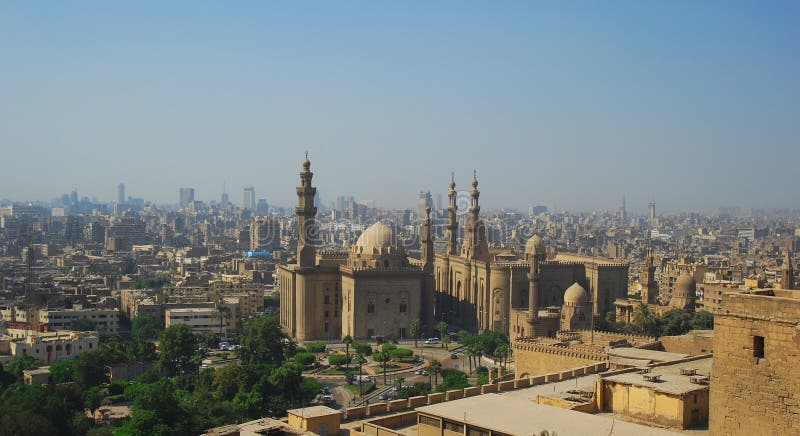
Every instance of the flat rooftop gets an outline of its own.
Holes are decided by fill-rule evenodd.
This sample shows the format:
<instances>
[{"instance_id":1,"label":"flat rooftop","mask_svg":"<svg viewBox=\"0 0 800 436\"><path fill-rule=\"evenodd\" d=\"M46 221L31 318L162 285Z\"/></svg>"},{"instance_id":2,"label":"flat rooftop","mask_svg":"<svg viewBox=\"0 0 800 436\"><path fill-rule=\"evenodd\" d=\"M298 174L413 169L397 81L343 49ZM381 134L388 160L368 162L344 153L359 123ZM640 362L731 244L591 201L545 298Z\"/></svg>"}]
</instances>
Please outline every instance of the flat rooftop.
<instances>
[{"instance_id":1,"label":"flat rooftop","mask_svg":"<svg viewBox=\"0 0 800 436\"><path fill-rule=\"evenodd\" d=\"M293 415L300 417L306 418L310 418L322 416L326 416L339 414L343 413L341 411L325 406L312 406L308 407L288 410L287 413Z\"/></svg>"},{"instance_id":2,"label":"flat rooftop","mask_svg":"<svg viewBox=\"0 0 800 436\"><path fill-rule=\"evenodd\" d=\"M687 354L674 353L635 348L621 347L623 348L612 348L605 350L610 357L617 357L627 359L644 360L652 362L666 362L684 359L691 356Z\"/></svg>"},{"instance_id":3,"label":"flat rooftop","mask_svg":"<svg viewBox=\"0 0 800 436\"><path fill-rule=\"evenodd\" d=\"M514 435L523 435L538 434L544 430L561 435L605 434L640 436L658 436L679 434L672 431L614 419L610 417L594 415L540 404L518 398L496 394L485 394L467 398L418 408L417 412L440 417L458 422L463 422L487 429Z\"/></svg>"},{"instance_id":4,"label":"flat rooftop","mask_svg":"<svg viewBox=\"0 0 800 436\"><path fill-rule=\"evenodd\" d=\"M701 376L711 376L712 358L707 356L706 358L669 365L651 367L649 373L645 374L641 374L637 372L629 372L603 377L605 380L617 383L649 388L655 391L675 395L679 395L700 390L706 390L710 387L707 385L693 383L690 379L691 376L682 374L681 371L685 369L692 369L696 370L696 375ZM646 381L644 375L660 375L660 381Z\"/></svg>"}]
</instances>

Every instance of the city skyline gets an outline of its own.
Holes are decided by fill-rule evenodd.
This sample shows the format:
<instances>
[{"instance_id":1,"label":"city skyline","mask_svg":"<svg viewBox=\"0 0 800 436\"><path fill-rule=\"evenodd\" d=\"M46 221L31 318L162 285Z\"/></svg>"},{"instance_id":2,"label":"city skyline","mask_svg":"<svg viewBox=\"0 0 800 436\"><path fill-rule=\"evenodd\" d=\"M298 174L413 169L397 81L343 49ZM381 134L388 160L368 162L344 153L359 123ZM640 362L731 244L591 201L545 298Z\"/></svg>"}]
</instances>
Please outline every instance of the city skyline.
<instances>
[{"instance_id":1,"label":"city skyline","mask_svg":"<svg viewBox=\"0 0 800 436\"><path fill-rule=\"evenodd\" d=\"M38 4L10 3L0 6L0 44L8 63L0 74L3 91L0 139L6 164L0 178L0 197L19 201L52 198L74 187L108 201L116 197L114 185L125 182L129 195L174 204L176 187L193 186L202 200L219 199L224 183L237 202L242 188L250 185L271 204L292 205L299 158L309 149L326 202L339 193L373 200L387 208L413 207L417 191L445 192L451 170L456 172L457 189L468 188L473 169L478 171L485 208L525 208L537 202L569 210L615 209L625 195L631 210L641 210L653 198L663 211L700 210L735 204L743 208L794 208L800 199L792 178L800 153L797 115L800 32L793 22L800 6L793 2L715 5L678 2L656 5L623 2L616 8L587 4L580 7L516 3L501 7L447 3L374 6L366 3L291 5L243 3L237 9L207 4L186 8L178 5Z\"/></svg>"}]
</instances>

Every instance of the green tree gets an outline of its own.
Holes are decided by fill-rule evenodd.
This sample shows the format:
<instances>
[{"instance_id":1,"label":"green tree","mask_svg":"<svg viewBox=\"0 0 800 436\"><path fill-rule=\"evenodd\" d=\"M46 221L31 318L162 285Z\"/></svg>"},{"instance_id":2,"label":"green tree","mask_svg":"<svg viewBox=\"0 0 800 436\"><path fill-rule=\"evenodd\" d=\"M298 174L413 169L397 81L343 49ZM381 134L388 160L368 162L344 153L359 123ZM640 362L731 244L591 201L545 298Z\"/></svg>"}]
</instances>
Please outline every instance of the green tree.
<instances>
[{"instance_id":1,"label":"green tree","mask_svg":"<svg viewBox=\"0 0 800 436\"><path fill-rule=\"evenodd\" d=\"M383 380L384 385L387 384L387 377L386 375L388 363L391 359L390 352L386 351L382 351L378 352L374 352L372 357L376 362L380 362L382 366L383 370Z\"/></svg>"},{"instance_id":2,"label":"green tree","mask_svg":"<svg viewBox=\"0 0 800 436\"><path fill-rule=\"evenodd\" d=\"M99 393L99 386L93 386L85 391L84 396L84 407L89 410L93 413L101 404L101 397Z\"/></svg>"},{"instance_id":3,"label":"green tree","mask_svg":"<svg viewBox=\"0 0 800 436\"><path fill-rule=\"evenodd\" d=\"M137 409L133 409L132 417L114 432L114 436L142 436L146 435L159 436L169 436L174 434L174 430L160 419L156 411L147 409Z\"/></svg>"},{"instance_id":4,"label":"green tree","mask_svg":"<svg viewBox=\"0 0 800 436\"><path fill-rule=\"evenodd\" d=\"M710 311L700 310L695 313L690 323L692 329L701 330L708 330L714 328L714 316Z\"/></svg>"},{"instance_id":5,"label":"green tree","mask_svg":"<svg viewBox=\"0 0 800 436\"><path fill-rule=\"evenodd\" d=\"M294 359L297 364L305 367L310 365L314 363L316 358L315 354L306 352L295 353Z\"/></svg>"},{"instance_id":6,"label":"green tree","mask_svg":"<svg viewBox=\"0 0 800 436\"><path fill-rule=\"evenodd\" d=\"M57 361L50 365L51 381L56 384L72 382L73 378L72 377L74 360L65 360L63 361Z\"/></svg>"},{"instance_id":7,"label":"green tree","mask_svg":"<svg viewBox=\"0 0 800 436\"><path fill-rule=\"evenodd\" d=\"M189 327L184 324L177 324L171 326L163 331L160 336L159 346L160 350L159 361L159 366L170 376L187 373L193 373L195 364L191 358L195 355L198 344L197 336L193 333Z\"/></svg>"},{"instance_id":8,"label":"green tree","mask_svg":"<svg viewBox=\"0 0 800 436\"><path fill-rule=\"evenodd\" d=\"M73 380L84 389L99 385L106 380L105 362L101 351L91 351L79 354L76 358L73 365Z\"/></svg>"},{"instance_id":9,"label":"green tree","mask_svg":"<svg viewBox=\"0 0 800 436\"><path fill-rule=\"evenodd\" d=\"M22 380L23 376L23 371L38 368L41 364L37 359L26 354L22 354L16 356L9 361L6 365L5 371L17 380Z\"/></svg>"},{"instance_id":10,"label":"green tree","mask_svg":"<svg viewBox=\"0 0 800 436\"><path fill-rule=\"evenodd\" d=\"M507 343L498 345L493 354L493 355L501 360L501 364L504 369L506 366L508 356L511 354L511 349Z\"/></svg>"},{"instance_id":11,"label":"green tree","mask_svg":"<svg viewBox=\"0 0 800 436\"><path fill-rule=\"evenodd\" d=\"M133 338L139 341L152 340L158 338L159 334L163 330L163 326L156 322L151 316L136 316L132 321L131 328L131 333Z\"/></svg>"},{"instance_id":12,"label":"green tree","mask_svg":"<svg viewBox=\"0 0 800 436\"><path fill-rule=\"evenodd\" d=\"M429 366L430 372L434 375L435 381L434 380L434 385L438 385L438 378L439 374L441 374L443 368L441 362L437 360L433 359L432 361L431 359Z\"/></svg>"},{"instance_id":13,"label":"green tree","mask_svg":"<svg viewBox=\"0 0 800 436\"><path fill-rule=\"evenodd\" d=\"M640 304L634 311L633 325L639 334L655 336L658 334L659 326L659 320L655 313L650 310L648 305L644 304Z\"/></svg>"},{"instance_id":14,"label":"green tree","mask_svg":"<svg viewBox=\"0 0 800 436\"><path fill-rule=\"evenodd\" d=\"M334 354L328 357L329 364L334 366L339 367L348 363L348 356L347 356L340 354Z\"/></svg>"},{"instance_id":15,"label":"green tree","mask_svg":"<svg viewBox=\"0 0 800 436\"><path fill-rule=\"evenodd\" d=\"M687 333L691 328L691 324L692 316L689 312L682 309L675 308L668 311L662 316L660 323L660 332L659 336L664 336L681 335Z\"/></svg>"},{"instance_id":16,"label":"green tree","mask_svg":"<svg viewBox=\"0 0 800 436\"><path fill-rule=\"evenodd\" d=\"M349 351L350 345L354 342L352 336L350 335L346 335L343 339L343 341L346 347L346 352L345 354L348 358L349 360Z\"/></svg>"},{"instance_id":17,"label":"green tree","mask_svg":"<svg viewBox=\"0 0 800 436\"><path fill-rule=\"evenodd\" d=\"M447 334L447 330L448 324L444 321L440 321L437 326L438 331L439 329L440 335L440 339L442 346L443 347L444 347L446 343L446 337L449 342L449 337Z\"/></svg>"},{"instance_id":18,"label":"green tree","mask_svg":"<svg viewBox=\"0 0 800 436\"><path fill-rule=\"evenodd\" d=\"M232 364L213 370L213 382L212 386L217 398L222 401L229 401L233 399L240 390L239 386L239 382L241 375L241 366L234 364Z\"/></svg>"},{"instance_id":19,"label":"green tree","mask_svg":"<svg viewBox=\"0 0 800 436\"><path fill-rule=\"evenodd\" d=\"M311 400L319 393L323 386L320 382L312 378L308 377L304 377L299 385L299 389L301 398L301 402L306 402Z\"/></svg>"},{"instance_id":20,"label":"green tree","mask_svg":"<svg viewBox=\"0 0 800 436\"><path fill-rule=\"evenodd\" d=\"M278 321L273 317L254 318L245 323L241 337L241 347L236 351L243 363L262 363L280 365L286 360L287 356L293 355L296 345L283 331Z\"/></svg>"},{"instance_id":21,"label":"green tree","mask_svg":"<svg viewBox=\"0 0 800 436\"><path fill-rule=\"evenodd\" d=\"M223 337L223 320L229 323L232 316L231 310L224 302L223 298L220 296L219 300L217 304L217 309L219 313L219 317L220 321L219 326L219 335L220 341Z\"/></svg>"},{"instance_id":22,"label":"green tree","mask_svg":"<svg viewBox=\"0 0 800 436\"><path fill-rule=\"evenodd\" d=\"M469 386L467 374L461 371L445 368L441 370L442 380L442 384L438 385L436 389L437 392L443 392L454 389L462 389Z\"/></svg>"},{"instance_id":23,"label":"green tree","mask_svg":"<svg viewBox=\"0 0 800 436\"><path fill-rule=\"evenodd\" d=\"M418 340L421 334L421 324L420 319L416 318L411 321L410 326L409 333L414 339L414 347L418 349Z\"/></svg>"}]
</instances>

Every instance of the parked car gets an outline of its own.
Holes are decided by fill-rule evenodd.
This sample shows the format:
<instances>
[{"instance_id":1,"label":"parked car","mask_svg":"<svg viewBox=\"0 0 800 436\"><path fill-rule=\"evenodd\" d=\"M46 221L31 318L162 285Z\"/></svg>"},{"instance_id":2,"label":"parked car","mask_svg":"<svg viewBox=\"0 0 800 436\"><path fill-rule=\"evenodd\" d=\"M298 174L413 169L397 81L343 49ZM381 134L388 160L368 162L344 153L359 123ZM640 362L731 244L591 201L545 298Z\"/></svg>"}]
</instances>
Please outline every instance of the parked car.
<instances>
[{"instance_id":1,"label":"parked car","mask_svg":"<svg viewBox=\"0 0 800 436\"><path fill-rule=\"evenodd\" d=\"M451 354L451 359L460 359L460 356L458 354L454 353L455 354Z\"/></svg>"},{"instance_id":2,"label":"parked car","mask_svg":"<svg viewBox=\"0 0 800 436\"><path fill-rule=\"evenodd\" d=\"M430 345L433 344L438 344L440 343L440 339L438 338L429 338L424 341L424 344Z\"/></svg>"},{"instance_id":3,"label":"parked car","mask_svg":"<svg viewBox=\"0 0 800 436\"><path fill-rule=\"evenodd\" d=\"M381 393L378 397L379 400L384 401L388 400L389 399L389 395L386 393Z\"/></svg>"},{"instance_id":4,"label":"parked car","mask_svg":"<svg viewBox=\"0 0 800 436\"><path fill-rule=\"evenodd\" d=\"M424 375L425 373L426 372L422 369L417 369L414 374L417 375Z\"/></svg>"},{"instance_id":5,"label":"parked car","mask_svg":"<svg viewBox=\"0 0 800 436\"><path fill-rule=\"evenodd\" d=\"M334 401L332 395L324 395L321 397L321 401L324 403L331 403Z\"/></svg>"}]
</instances>

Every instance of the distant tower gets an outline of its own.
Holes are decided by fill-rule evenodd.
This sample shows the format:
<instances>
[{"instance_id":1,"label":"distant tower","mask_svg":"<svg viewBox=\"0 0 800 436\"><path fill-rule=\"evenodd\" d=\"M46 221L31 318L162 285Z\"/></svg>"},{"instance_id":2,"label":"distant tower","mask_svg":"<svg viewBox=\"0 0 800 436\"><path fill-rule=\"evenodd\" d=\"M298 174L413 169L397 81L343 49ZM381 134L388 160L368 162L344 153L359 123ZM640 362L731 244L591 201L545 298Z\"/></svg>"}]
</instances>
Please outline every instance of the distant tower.
<instances>
[{"instance_id":1,"label":"distant tower","mask_svg":"<svg viewBox=\"0 0 800 436\"><path fill-rule=\"evenodd\" d=\"M220 205L224 210L228 207L229 203L230 202L228 193L226 191L226 185L227 184L223 183L223 193L221 194Z\"/></svg>"},{"instance_id":2,"label":"distant tower","mask_svg":"<svg viewBox=\"0 0 800 436\"><path fill-rule=\"evenodd\" d=\"M255 192L254 187L244 187L243 208L250 210L255 210L256 205Z\"/></svg>"},{"instance_id":3,"label":"distant tower","mask_svg":"<svg viewBox=\"0 0 800 436\"><path fill-rule=\"evenodd\" d=\"M648 204L648 220L651 222L655 221L656 217L655 203L656 202L652 201Z\"/></svg>"},{"instance_id":4,"label":"distant tower","mask_svg":"<svg viewBox=\"0 0 800 436\"><path fill-rule=\"evenodd\" d=\"M125 184L121 182L118 186L117 191L117 204L121 204L125 203L126 196L125 195Z\"/></svg>"},{"instance_id":5,"label":"distant tower","mask_svg":"<svg viewBox=\"0 0 800 436\"><path fill-rule=\"evenodd\" d=\"M422 306L421 313L422 331L429 336L433 332L435 320L435 298L434 294L435 290L434 267L434 249L431 228L430 207L426 207L425 212L425 220L423 225L421 242L423 271Z\"/></svg>"},{"instance_id":6,"label":"distant tower","mask_svg":"<svg viewBox=\"0 0 800 436\"><path fill-rule=\"evenodd\" d=\"M781 288L789 290L793 289L793 267L791 261L791 257L790 252L791 251L787 250L784 259L781 272L782 276L781 281Z\"/></svg>"},{"instance_id":7,"label":"distant tower","mask_svg":"<svg viewBox=\"0 0 800 436\"><path fill-rule=\"evenodd\" d=\"M485 238L485 226L478 216L480 211L478 183L476 173L474 173L472 183L472 189L470 193L471 203L469 210L469 216L466 227L464 243L462 245L462 256L468 259L472 259L485 260L488 256L488 245Z\"/></svg>"},{"instance_id":8,"label":"distant tower","mask_svg":"<svg viewBox=\"0 0 800 436\"><path fill-rule=\"evenodd\" d=\"M295 210L297 215L298 225L297 264L300 268L307 267L315 267L316 257L317 232L315 218L317 210L314 204L314 199L317 189L311 186L313 174L310 170L310 163L306 152L306 157L302 164L303 169L300 173L301 185L296 188L296 192L298 197L298 205Z\"/></svg>"},{"instance_id":9,"label":"distant tower","mask_svg":"<svg viewBox=\"0 0 800 436\"><path fill-rule=\"evenodd\" d=\"M194 194L195 196L194 188L180 188L179 192L180 204L180 208L187 208L190 204L194 202Z\"/></svg>"},{"instance_id":10,"label":"distant tower","mask_svg":"<svg viewBox=\"0 0 800 436\"><path fill-rule=\"evenodd\" d=\"M74 206L78 204L78 193L77 188L75 188L71 191L70 196L70 203L73 207Z\"/></svg>"},{"instance_id":11,"label":"distant tower","mask_svg":"<svg viewBox=\"0 0 800 436\"><path fill-rule=\"evenodd\" d=\"M652 248L648 246L643 273L640 282L642 286L642 303L647 304L655 304L658 293L658 287L655 281L655 272L656 268Z\"/></svg>"},{"instance_id":12,"label":"distant tower","mask_svg":"<svg viewBox=\"0 0 800 436\"><path fill-rule=\"evenodd\" d=\"M454 173L451 173L450 189L448 193L449 202L448 209L448 221L446 226L448 243L447 252L450 255L457 255L458 223L456 215L457 211L457 200L456 198L457 194L455 190Z\"/></svg>"},{"instance_id":13,"label":"distant tower","mask_svg":"<svg viewBox=\"0 0 800 436\"><path fill-rule=\"evenodd\" d=\"M417 219L421 221L425 219L426 213L426 208L432 208L433 204L431 195L429 191L423 191L419 193L417 216Z\"/></svg>"},{"instance_id":14,"label":"distant tower","mask_svg":"<svg viewBox=\"0 0 800 436\"><path fill-rule=\"evenodd\" d=\"M626 223L627 219L626 204L626 200L624 196L623 195L622 203L621 216L621 220Z\"/></svg>"},{"instance_id":15,"label":"distant tower","mask_svg":"<svg viewBox=\"0 0 800 436\"><path fill-rule=\"evenodd\" d=\"M541 265L546 258L546 250L543 241L538 235L534 235L526 241L525 252L525 257L529 264L529 287L528 310L528 322L532 323L538 318L539 302L539 287L541 275Z\"/></svg>"}]
</instances>

